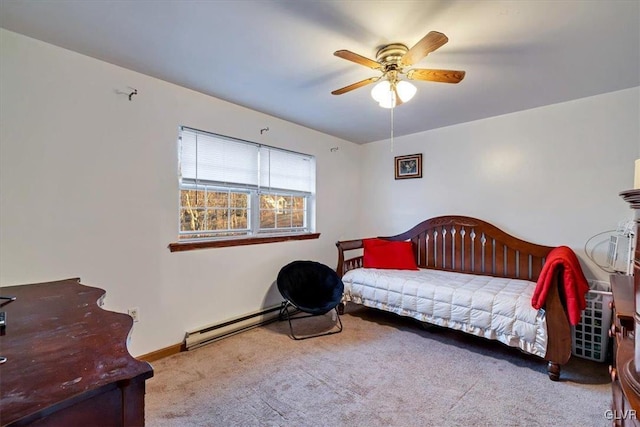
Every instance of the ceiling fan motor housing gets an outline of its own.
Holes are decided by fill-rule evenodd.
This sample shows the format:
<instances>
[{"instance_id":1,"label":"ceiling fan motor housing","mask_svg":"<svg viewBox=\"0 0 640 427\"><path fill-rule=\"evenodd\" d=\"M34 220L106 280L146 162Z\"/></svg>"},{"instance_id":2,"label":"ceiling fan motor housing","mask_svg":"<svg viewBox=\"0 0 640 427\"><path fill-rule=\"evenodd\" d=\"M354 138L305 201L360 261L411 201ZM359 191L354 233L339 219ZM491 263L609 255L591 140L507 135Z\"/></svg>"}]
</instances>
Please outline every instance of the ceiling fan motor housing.
<instances>
[{"instance_id":1,"label":"ceiling fan motor housing","mask_svg":"<svg viewBox=\"0 0 640 427\"><path fill-rule=\"evenodd\" d=\"M376 55L376 59L379 63L383 65L384 71L397 70L400 68L399 63L401 59L409 49L406 45L398 43L386 45L379 49Z\"/></svg>"}]
</instances>

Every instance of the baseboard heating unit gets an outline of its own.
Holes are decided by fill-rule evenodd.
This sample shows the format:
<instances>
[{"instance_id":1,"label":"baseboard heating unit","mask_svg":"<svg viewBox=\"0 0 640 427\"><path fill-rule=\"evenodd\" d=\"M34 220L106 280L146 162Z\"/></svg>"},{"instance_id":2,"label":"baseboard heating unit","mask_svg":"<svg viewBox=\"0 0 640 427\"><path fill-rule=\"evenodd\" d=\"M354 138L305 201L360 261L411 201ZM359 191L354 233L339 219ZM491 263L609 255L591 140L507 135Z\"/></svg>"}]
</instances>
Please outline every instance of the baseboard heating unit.
<instances>
[{"instance_id":1,"label":"baseboard heating unit","mask_svg":"<svg viewBox=\"0 0 640 427\"><path fill-rule=\"evenodd\" d=\"M186 350L191 350L202 346L217 340L249 329L267 324L278 319L281 304L267 308L215 324L205 326L198 329L186 332L185 341L185 346Z\"/></svg>"}]
</instances>

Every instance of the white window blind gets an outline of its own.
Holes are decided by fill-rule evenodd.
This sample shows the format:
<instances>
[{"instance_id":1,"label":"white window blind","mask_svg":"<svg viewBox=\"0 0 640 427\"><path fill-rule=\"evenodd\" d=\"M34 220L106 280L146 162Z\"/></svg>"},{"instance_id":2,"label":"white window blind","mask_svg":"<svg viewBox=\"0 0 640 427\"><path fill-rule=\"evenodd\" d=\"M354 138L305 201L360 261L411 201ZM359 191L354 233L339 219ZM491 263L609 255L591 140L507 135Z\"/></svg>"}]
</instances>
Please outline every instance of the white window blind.
<instances>
[{"instance_id":1,"label":"white window blind","mask_svg":"<svg viewBox=\"0 0 640 427\"><path fill-rule=\"evenodd\" d=\"M315 160L312 156L240 140L183 127L181 133L180 156L180 170L181 178L196 181L204 181L221 184L266 189L273 189L293 191L311 194L315 192Z\"/></svg>"},{"instance_id":2,"label":"white window blind","mask_svg":"<svg viewBox=\"0 0 640 427\"><path fill-rule=\"evenodd\" d=\"M267 188L290 190L311 193L315 189L311 187L314 183L311 177L315 176L313 160L310 156L303 155L296 153L281 150L270 147L262 146L260 150L260 185Z\"/></svg>"},{"instance_id":3,"label":"white window blind","mask_svg":"<svg viewBox=\"0 0 640 427\"><path fill-rule=\"evenodd\" d=\"M207 181L226 184L237 184L243 186L259 186L258 161L258 146L254 144L239 142L219 136L195 131L183 127L181 135L181 174L182 178Z\"/></svg>"}]
</instances>

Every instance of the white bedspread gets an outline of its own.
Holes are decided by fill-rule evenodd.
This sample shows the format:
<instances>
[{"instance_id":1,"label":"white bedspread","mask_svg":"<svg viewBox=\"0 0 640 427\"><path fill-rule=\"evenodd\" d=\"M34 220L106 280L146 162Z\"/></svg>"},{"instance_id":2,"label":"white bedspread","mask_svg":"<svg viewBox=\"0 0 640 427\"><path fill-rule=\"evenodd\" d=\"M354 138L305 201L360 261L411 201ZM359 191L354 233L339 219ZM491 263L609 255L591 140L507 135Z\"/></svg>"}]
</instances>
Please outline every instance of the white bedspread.
<instances>
[{"instance_id":1,"label":"white bedspread","mask_svg":"<svg viewBox=\"0 0 640 427\"><path fill-rule=\"evenodd\" d=\"M380 309L497 341L541 357L546 353L547 334L545 321L537 318L537 312L530 303L535 284L529 281L424 269L417 271L372 269L358 268L347 272L342 279L345 286L344 300Z\"/></svg>"}]
</instances>

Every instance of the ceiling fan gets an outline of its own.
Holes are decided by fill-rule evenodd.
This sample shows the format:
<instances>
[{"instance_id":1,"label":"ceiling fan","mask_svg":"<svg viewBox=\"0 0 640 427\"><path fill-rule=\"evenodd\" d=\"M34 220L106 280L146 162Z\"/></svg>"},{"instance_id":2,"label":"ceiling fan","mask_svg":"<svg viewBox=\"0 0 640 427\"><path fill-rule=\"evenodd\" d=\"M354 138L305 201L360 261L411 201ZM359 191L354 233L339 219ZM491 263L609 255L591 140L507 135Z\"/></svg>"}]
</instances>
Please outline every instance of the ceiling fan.
<instances>
[{"instance_id":1,"label":"ceiling fan","mask_svg":"<svg viewBox=\"0 0 640 427\"><path fill-rule=\"evenodd\" d=\"M410 49L404 44L396 43L385 45L378 50L375 61L347 50L337 50L333 55L382 72L381 76L369 78L330 92L334 95L340 95L381 80L372 90L372 96L382 107L393 108L412 98L416 91L415 86L400 78L405 74L407 79L448 83L458 83L465 77L465 71L434 69L408 68L442 46L448 41L447 35L432 30Z\"/></svg>"}]
</instances>

